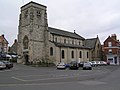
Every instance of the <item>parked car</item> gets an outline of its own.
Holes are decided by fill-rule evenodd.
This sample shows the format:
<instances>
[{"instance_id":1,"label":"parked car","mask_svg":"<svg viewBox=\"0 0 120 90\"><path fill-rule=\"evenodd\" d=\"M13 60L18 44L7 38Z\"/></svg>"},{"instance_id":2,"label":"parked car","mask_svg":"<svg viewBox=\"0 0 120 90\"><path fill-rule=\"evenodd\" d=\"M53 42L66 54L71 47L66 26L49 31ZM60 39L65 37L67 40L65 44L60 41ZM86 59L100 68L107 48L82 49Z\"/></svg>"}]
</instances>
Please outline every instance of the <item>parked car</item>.
<instances>
[{"instance_id":1,"label":"parked car","mask_svg":"<svg viewBox=\"0 0 120 90\"><path fill-rule=\"evenodd\" d=\"M7 68L6 67L6 65L2 62L0 60L0 70Z\"/></svg>"},{"instance_id":2,"label":"parked car","mask_svg":"<svg viewBox=\"0 0 120 90\"><path fill-rule=\"evenodd\" d=\"M91 61L91 65L94 67L97 66L97 65L96 61Z\"/></svg>"},{"instance_id":3,"label":"parked car","mask_svg":"<svg viewBox=\"0 0 120 90\"><path fill-rule=\"evenodd\" d=\"M66 69L67 67L65 63L63 62L61 62L57 64L57 69Z\"/></svg>"},{"instance_id":4,"label":"parked car","mask_svg":"<svg viewBox=\"0 0 120 90\"><path fill-rule=\"evenodd\" d=\"M69 70L70 69L76 69L76 71L79 67L78 63L75 61L74 61L70 62Z\"/></svg>"},{"instance_id":5,"label":"parked car","mask_svg":"<svg viewBox=\"0 0 120 90\"><path fill-rule=\"evenodd\" d=\"M1 61L6 65L6 69L14 68L13 67L13 63L12 63L8 61Z\"/></svg>"},{"instance_id":6,"label":"parked car","mask_svg":"<svg viewBox=\"0 0 120 90\"><path fill-rule=\"evenodd\" d=\"M104 61L100 61L100 63L102 66L106 66L107 64L108 63Z\"/></svg>"},{"instance_id":7,"label":"parked car","mask_svg":"<svg viewBox=\"0 0 120 90\"><path fill-rule=\"evenodd\" d=\"M84 62L80 62L79 65L79 67L83 67Z\"/></svg>"},{"instance_id":8,"label":"parked car","mask_svg":"<svg viewBox=\"0 0 120 90\"><path fill-rule=\"evenodd\" d=\"M92 68L91 63L88 62L84 62L83 66L83 70L92 70Z\"/></svg>"}]
</instances>

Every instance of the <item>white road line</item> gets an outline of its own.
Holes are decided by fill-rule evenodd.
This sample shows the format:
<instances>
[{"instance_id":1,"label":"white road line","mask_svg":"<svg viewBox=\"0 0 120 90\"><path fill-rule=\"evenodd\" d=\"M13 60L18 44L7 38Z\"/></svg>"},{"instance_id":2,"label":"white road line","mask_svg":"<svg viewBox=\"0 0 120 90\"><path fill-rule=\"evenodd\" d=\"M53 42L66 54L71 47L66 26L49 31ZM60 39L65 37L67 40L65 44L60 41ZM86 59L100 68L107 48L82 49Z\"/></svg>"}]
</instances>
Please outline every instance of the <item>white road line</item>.
<instances>
[{"instance_id":1,"label":"white road line","mask_svg":"<svg viewBox=\"0 0 120 90\"><path fill-rule=\"evenodd\" d=\"M25 82L26 80L21 79L16 77L11 77L11 78L21 81Z\"/></svg>"},{"instance_id":2,"label":"white road line","mask_svg":"<svg viewBox=\"0 0 120 90\"><path fill-rule=\"evenodd\" d=\"M16 86L14 87L19 86L33 86L31 85L36 86L34 85L38 86L49 85L54 85L61 84L74 83L72 82L56 82L54 83L37 83L25 84L0 84L0 87L9 87ZM77 83L77 82L76 81L76 83Z\"/></svg>"}]
</instances>

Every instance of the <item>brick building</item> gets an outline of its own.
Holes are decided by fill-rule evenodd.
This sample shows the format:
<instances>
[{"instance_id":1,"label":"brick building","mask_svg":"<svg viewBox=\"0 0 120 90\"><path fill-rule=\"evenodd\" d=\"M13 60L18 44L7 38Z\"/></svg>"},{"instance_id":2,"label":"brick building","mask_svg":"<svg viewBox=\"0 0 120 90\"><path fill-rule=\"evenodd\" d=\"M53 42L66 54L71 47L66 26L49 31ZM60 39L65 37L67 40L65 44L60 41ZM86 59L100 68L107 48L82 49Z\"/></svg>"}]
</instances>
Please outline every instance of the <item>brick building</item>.
<instances>
[{"instance_id":1,"label":"brick building","mask_svg":"<svg viewBox=\"0 0 120 90\"><path fill-rule=\"evenodd\" d=\"M103 49L107 62L110 62L110 64L119 64L120 60L120 43L119 39L118 41L117 38L116 34L113 34L107 38L104 42Z\"/></svg>"}]
</instances>

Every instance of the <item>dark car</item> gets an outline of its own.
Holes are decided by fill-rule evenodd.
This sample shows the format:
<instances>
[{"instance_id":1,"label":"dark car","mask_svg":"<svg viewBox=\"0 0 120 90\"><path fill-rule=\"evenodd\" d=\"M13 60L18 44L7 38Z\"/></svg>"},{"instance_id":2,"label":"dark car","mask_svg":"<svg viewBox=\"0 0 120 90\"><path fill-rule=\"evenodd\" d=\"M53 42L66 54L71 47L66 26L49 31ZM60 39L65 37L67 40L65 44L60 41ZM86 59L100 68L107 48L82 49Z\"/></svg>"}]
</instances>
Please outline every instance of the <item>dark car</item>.
<instances>
[{"instance_id":1,"label":"dark car","mask_svg":"<svg viewBox=\"0 0 120 90\"><path fill-rule=\"evenodd\" d=\"M76 69L76 71L79 67L78 63L76 61L72 61L69 66L69 69Z\"/></svg>"},{"instance_id":2,"label":"dark car","mask_svg":"<svg viewBox=\"0 0 120 90\"><path fill-rule=\"evenodd\" d=\"M6 69L14 68L13 67L13 63L12 63L8 61L1 61L6 65Z\"/></svg>"}]
</instances>

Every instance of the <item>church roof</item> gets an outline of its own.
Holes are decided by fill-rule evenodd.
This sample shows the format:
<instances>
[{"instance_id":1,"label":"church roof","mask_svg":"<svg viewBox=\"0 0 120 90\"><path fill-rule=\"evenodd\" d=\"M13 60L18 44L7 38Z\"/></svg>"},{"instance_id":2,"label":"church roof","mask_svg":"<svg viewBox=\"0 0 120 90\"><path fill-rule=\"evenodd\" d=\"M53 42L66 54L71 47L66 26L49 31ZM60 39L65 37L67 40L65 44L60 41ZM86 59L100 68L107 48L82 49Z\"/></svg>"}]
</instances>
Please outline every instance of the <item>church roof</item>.
<instances>
[{"instance_id":1,"label":"church roof","mask_svg":"<svg viewBox=\"0 0 120 90\"><path fill-rule=\"evenodd\" d=\"M74 48L87 49L92 49L88 47L87 47L74 44L61 43L55 42L54 43L55 45L59 47L67 47Z\"/></svg>"},{"instance_id":2,"label":"church roof","mask_svg":"<svg viewBox=\"0 0 120 90\"><path fill-rule=\"evenodd\" d=\"M94 48L95 48L96 42L98 38L93 38L89 39L86 39L84 42L85 47Z\"/></svg>"},{"instance_id":3,"label":"church roof","mask_svg":"<svg viewBox=\"0 0 120 90\"><path fill-rule=\"evenodd\" d=\"M62 36L69 37L82 40L85 40L85 38L83 38L83 37L79 35L74 32L74 33L62 30L50 27L48 27L48 31L53 34Z\"/></svg>"}]
</instances>

